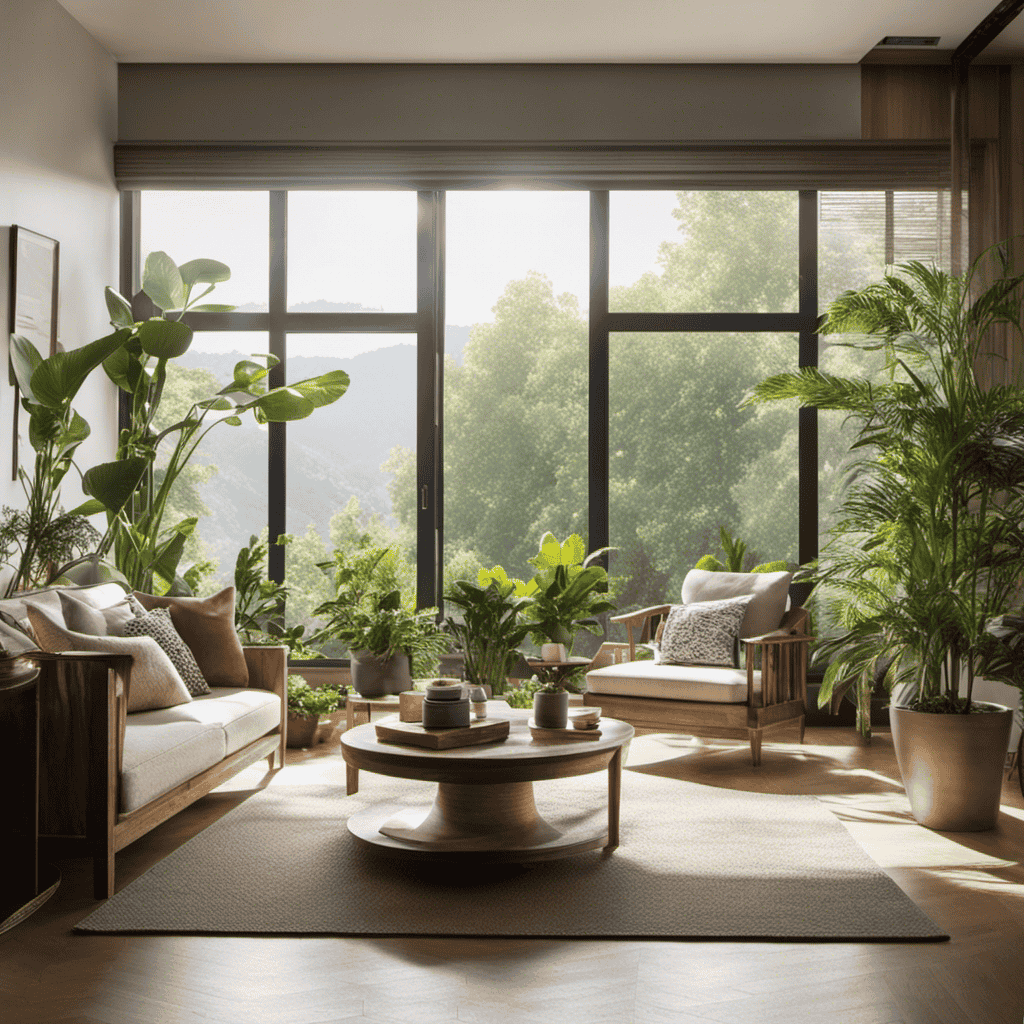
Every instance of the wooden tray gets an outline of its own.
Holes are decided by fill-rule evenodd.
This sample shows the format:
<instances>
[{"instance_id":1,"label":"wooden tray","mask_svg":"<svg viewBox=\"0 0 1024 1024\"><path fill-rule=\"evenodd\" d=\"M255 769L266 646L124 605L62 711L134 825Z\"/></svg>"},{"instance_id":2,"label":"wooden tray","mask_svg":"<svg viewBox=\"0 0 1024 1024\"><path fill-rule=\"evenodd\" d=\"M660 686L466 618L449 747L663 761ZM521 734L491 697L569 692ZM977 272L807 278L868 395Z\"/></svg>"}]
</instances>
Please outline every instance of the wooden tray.
<instances>
[{"instance_id":1,"label":"wooden tray","mask_svg":"<svg viewBox=\"0 0 1024 1024\"><path fill-rule=\"evenodd\" d=\"M509 719L487 719L471 722L468 727L426 729L422 724L395 720L380 723L375 726L377 739L383 742L396 743L438 750L449 749L504 740L509 735L510 723Z\"/></svg>"},{"instance_id":2,"label":"wooden tray","mask_svg":"<svg viewBox=\"0 0 1024 1024\"><path fill-rule=\"evenodd\" d=\"M533 740L553 742L596 740L600 738L601 734L600 728L580 729L570 727L562 729L545 728L536 726L532 717L528 722Z\"/></svg>"}]
</instances>

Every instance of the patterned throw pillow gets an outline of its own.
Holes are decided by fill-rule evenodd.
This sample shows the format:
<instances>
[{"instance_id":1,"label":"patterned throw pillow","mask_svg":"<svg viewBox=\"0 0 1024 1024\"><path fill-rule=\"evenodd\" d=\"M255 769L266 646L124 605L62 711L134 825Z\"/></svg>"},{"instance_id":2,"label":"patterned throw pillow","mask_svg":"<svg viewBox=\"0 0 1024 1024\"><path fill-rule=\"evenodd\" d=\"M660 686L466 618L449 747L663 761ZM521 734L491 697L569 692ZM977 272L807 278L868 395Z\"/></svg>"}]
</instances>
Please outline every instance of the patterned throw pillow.
<instances>
[{"instance_id":1,"label":"patterned throw pillow","mask_svg":"<svg viewBox=\"0 0 1024 1024\"><path fill-rule=\"evenodd\" d=\"M194 697L211 693L210 688L202 674L192 653L172 624L169 608L157 608L126 623L124 627L124 635L129 637L150 636L159 644L181 676L190 695Z\"/></svg>"},{"instance_id":2,"label":"patterned throw pillow","mask_svg":"<svg viewBox=\"0 0 1024 1024\"><path fill-rule=\"evenodd\" d=\"M672 606L664 625L655 661L667 664L692 664L734 666L734 648L747 607L754 595L745 595L734 598Z\"/></svg>"}]
</instances>

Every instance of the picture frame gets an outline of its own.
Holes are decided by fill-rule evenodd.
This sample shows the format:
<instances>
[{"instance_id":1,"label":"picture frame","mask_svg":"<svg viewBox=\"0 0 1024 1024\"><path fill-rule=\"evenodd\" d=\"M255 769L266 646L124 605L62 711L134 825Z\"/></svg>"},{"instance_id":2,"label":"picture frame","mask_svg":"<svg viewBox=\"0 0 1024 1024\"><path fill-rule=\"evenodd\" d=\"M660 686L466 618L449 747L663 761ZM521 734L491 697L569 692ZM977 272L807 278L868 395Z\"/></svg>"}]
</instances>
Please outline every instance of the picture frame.
<instances>
[{"instance_id":1,"label":"picture frame","mask_svg":"<svg viewBox=\"0 0 1024 1024\"><path fill-rule=\"evenodd\" d=\"M9 334L19 334L31 340L44 358L57 352L59 293L59 241L18 225L12 225L10 231L10 299ZM14 388L12 445L12 480L18 480L20 439L19 434L20 395L11 362L8 379Z\"/></svg>"}]
</instances>

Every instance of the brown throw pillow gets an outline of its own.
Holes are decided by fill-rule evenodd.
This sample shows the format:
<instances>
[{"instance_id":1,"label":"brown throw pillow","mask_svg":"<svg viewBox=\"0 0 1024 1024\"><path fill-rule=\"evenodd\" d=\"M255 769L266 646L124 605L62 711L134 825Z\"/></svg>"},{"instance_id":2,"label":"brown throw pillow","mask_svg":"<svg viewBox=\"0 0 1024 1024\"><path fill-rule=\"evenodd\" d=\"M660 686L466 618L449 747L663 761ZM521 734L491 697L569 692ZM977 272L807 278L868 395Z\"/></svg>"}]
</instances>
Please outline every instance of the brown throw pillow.
<instances>
[{"instance_id":1,"label":"brown throw pillow","mask_svg":"<svg viewBox=\"0 0 1024 1024\"><path fill-rule=\"evenodd\" d=\"M244 687L248 685L248 671L242 647L234 628L235 587L231 586L208 598L180 597L161 597L135 592L134 596L148 611L161 606L170 610L172 623L194 656L207 683L212 686Z\"/></svg>"}]
</instances>

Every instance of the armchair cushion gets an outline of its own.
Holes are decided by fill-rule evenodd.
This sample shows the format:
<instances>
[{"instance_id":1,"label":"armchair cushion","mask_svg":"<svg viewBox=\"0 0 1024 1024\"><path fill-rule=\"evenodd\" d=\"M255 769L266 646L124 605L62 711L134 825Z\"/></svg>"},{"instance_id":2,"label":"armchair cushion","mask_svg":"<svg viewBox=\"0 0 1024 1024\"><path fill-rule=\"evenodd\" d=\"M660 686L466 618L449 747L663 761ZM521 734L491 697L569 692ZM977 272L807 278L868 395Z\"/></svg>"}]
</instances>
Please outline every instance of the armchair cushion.
<instances>
[{"instance_id":1,"label":"armchair cushion","mask_svg":"<svg viewBox=\"0 0 1024 1024\"><path fill-rule=\"evenodd\" d=\"M656 664L650 661L638 661L611 665L588 672L586 688L589 693L719 703L746 704L748 693L746 671L729 667ZM755 696L760 693L761 673L757 671L753 672Z\"/></svg>"},{"instance_id":2,"label":"armchair cushion","mask_svg":"<svg viewBox=\"0 0 1024 1024\"><path fill-rule=\"evenodd\" d=\"M753 599L752 594L722 600L698 601L680 605L673 605L665 622L654 661L660 664L734 666L734 644L739 635L747 607Z\"/></svg>"},{"instance_id":3,"label":"armchair cushion","mask_svg":"<svg viewBox=\"0 0 1024 1024\"><path fill-rule=\"evenodd\" d=\"M753 598L747 606L740 630L740 638L763 635L777 628L785 614L789 588L793 574L787 571L772 573L742 573L720 572L693 569L688 572L683 582L681 595L683 604L721 600L750 594Z\"/></svg>"}]
</instances>

